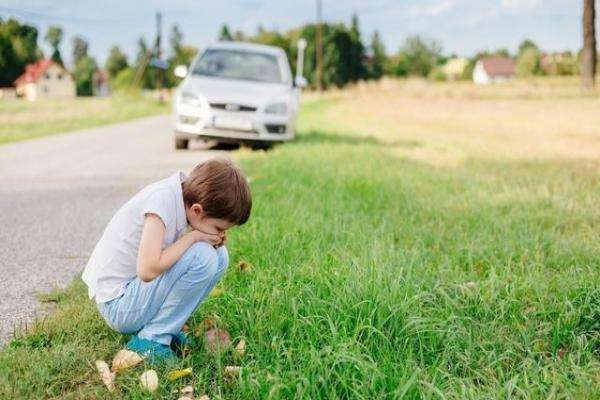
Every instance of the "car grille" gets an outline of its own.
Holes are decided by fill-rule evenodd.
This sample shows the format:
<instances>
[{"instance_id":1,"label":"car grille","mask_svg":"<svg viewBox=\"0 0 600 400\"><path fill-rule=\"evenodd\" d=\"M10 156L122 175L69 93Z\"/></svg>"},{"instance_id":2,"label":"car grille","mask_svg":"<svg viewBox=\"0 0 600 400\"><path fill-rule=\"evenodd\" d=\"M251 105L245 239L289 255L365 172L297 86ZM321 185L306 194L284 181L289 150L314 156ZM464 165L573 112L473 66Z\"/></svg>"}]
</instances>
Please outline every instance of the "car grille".
<instances>
[{"instance_id":1,"label":"car grille","mask_svg":"<svg viewBox=\"0 0 600 400\"><path fill-rule=\"evenodd\" d=\"M282 134L286 133L286 125L284 124L265 124L265 126L268 132L271 133L275 133Z\"/></svg>"},{"instance_id":2,"label":"car grille","mask_svg":"<svg viewBox=\"0 0 600 400\"><path fill-rule=\"evenodd\" d=\"M210 103L210 107L214 109L217 109L231 111L254 112L258 109L257 108L253 106L243 105L232 103Z\"/></svg>"}]
</instances>

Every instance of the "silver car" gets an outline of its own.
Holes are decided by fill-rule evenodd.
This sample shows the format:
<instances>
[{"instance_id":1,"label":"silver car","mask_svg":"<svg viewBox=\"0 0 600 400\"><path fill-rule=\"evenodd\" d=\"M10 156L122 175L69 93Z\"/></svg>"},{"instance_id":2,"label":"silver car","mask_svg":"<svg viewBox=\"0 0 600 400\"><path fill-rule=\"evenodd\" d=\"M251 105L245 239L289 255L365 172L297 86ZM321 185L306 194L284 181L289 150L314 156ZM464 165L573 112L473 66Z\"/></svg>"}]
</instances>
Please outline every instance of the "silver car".
<instances>
[{"instance_id":1,"label":"silver car","mask_svg":"<svg viewBox=\"0 0 600 400\"><path fill-rule=\"evenodd\" d=\"M272 143L293 140L295 133L295 123L298 109L299 95L299 88L306 85L306 80L301 76L293 78L285 52L281 48L255 44L236 42L220 42L206 48L192 63L189 70L184 66L175 67L175 75L185 78L176 91L174 99L174 123L175 149L187 148L190 138L217 142L232 143L246 143L259 147L269 147Z\"/></svg>"}]
</instances>

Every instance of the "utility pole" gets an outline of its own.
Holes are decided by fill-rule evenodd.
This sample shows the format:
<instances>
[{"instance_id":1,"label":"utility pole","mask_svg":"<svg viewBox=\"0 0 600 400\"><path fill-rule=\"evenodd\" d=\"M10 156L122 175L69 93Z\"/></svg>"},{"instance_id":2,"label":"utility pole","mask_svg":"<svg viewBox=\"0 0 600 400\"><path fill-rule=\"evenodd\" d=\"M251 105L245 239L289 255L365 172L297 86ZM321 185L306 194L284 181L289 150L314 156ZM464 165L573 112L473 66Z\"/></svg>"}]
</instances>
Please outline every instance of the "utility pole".
<instances>
[{"instance_id":1,"label":"utility pole","mask_svg":"<svg viewBox=\"0 0 600 400\"><path fill-rule=\"evenodd\" d=\"M162 24L162 16L160 12L156 12L156 29L155 52L155 56L159 63L161 59L161 46ZM156 78L158 93L158 98L161 103L164 101L162 92L164 72L162 68L156 68Z\"/></svg>"},{"instance_id":2,"label":"utility pole","mask_svg":"<svg viewBox=\"0 0 600 400\"><path fill-rule=\"evenodd\" d=\"M594 88L596 67L596 53L597 55L595 32L595 0L583 0L583 16L582 20L583 26L583 40L582 63L582 70L581 75L583 88L587 90L591 90Z\"/></svg>"},{"instance_id":3,"label":"utility pole","mask_svg":"<svg viewBox=\"0 0 600 400\"><path fill-rule=\"evenodd\" d=\"M320 92L323 88L323 83L322 79L323 75L323 52L322 29L322 0L316 0L317 4L317 15L316 38L316 74L317 88Z\"/></svg>"}]
</instances>

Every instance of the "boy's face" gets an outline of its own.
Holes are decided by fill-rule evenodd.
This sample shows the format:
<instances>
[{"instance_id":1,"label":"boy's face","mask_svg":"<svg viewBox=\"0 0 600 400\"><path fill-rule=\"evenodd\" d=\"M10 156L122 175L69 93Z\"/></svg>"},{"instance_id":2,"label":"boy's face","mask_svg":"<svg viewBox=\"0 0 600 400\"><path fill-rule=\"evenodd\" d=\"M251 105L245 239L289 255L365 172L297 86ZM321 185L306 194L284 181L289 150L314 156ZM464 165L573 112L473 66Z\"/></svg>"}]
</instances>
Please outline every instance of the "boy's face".
<instances>
[{"instance_id":1,"label":"boy's face","mask_svg":"<svg viewBox=\"0 0 600 400\"><path fill-rule=\"evenodd\" d=\"M193 204L190 208L186 210L186 215L190 226L194 229L205 233L217 235L223 238L227 230L233 226L232 223L224 219L208 217L204 212L200 204Z\"/></svg>"}]
</instances>

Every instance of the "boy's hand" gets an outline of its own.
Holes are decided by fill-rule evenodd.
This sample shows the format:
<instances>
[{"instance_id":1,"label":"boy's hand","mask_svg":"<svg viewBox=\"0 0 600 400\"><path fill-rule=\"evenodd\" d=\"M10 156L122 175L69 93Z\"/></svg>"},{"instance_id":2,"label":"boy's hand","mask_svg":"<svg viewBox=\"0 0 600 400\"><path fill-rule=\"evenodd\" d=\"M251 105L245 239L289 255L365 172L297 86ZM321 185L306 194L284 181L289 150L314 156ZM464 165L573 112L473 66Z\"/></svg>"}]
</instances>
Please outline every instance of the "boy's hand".
<instances>
[{"instance_id":1,"label":"boy's hand","mask_svg":"<svg viewBox=\"0 0 600 400\"><path fill-rule=\"evenodd\" d=\"M214 246L218 246L221 242L222 241L221 237L217 234L212 234L205 232L197 230L193 230L187 234L192 235L194 242L204 241Z\"/></svg>"},{"instance_id":2,"label":"boy's hand","mask_svg":"<svg viewBox=\"0 0 600 400\"><path fill-rule=\"evenodd\" d=\"M220 239L220 243L215 246L216 248L224 246L227 240L226 232L225 234L224 232L219 235Z\"/></svg>"}]
</instances>

